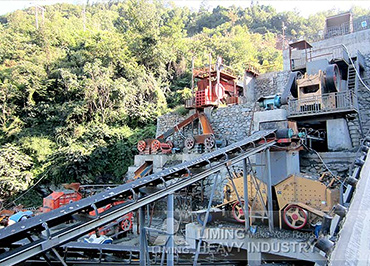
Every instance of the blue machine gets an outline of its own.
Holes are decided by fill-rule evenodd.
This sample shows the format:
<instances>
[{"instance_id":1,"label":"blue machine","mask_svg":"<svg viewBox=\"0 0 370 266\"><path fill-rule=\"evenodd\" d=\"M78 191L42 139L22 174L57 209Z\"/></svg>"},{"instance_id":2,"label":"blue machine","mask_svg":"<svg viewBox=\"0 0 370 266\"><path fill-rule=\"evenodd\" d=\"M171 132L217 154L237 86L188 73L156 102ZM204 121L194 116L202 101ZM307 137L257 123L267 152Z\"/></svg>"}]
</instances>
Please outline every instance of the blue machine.
<instances>
[{"instance_id":1,"label":"blue machine","mask_svg":"<svg viewBox=\"0 0 370 266\"><path fill-rule=\"evenodd\" d=\"M272 96L268 96L262 97L258 99L259 105L261 107L266 109L267 110L271 110L275 109L280 108L282 104L281 103L281 96L279 95L270 95Z\"/></svg>"},{"instance_id":2,"label":"blue machine","mask_svg":"<svg viewBox=\"0 0 370 266\"><path fill-rule=\"evenodd\" d=\"M30 218L33 214L33 212L31 211L21 211L9 217L9 221L10 220L16 223L22 220Z\"/></svg>"}]
</instances>

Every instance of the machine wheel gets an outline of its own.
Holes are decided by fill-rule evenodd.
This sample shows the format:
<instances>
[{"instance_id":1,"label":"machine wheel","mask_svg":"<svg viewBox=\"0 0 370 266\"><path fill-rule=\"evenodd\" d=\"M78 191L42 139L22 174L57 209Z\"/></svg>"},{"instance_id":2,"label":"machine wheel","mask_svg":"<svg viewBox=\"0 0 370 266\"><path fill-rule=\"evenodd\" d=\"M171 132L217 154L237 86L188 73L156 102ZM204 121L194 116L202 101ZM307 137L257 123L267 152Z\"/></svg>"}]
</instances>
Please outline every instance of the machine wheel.
<instances>
[{"instance_id":1,"label":"machine wheel","mask_svg":"<svg viewBox=\"0 0 370 266\"><path fill-rule=\"evenodd\" d=\"M213 136L209 136L211 137L207 137L204 141L204 144L205 148L210 149L214 147L215 145L215 140Z\"/></svg>"},{"instance_id":2,"label":"machine wheel","mask_svg":"<svg viewBox=\"0 0 370 266\"><path fill-rule=\"evenodd\" d=\"M193 148L195 144L195 141L194 137L190 136L186 138L184 144L186 148L190 150L191 149Z\"/></svg>"},{"instance_id":3,"label":"machine wheel","mask_svg":"<svg viewBox=\"0 0 370 266\"><path fill-rule=\"evenodd\" d=\"M341 79L339 69L337 65L335 64L331 64L333 65L329 65L326 69L326 75L325 84L327 92L334 92L339 91Z\"/></svg>"},{"instance_id":4,"label":"machine wheel","mask_svg":"<svg viewBox=\"0 0 370 266\"><path fill-rule=\"evenodd\" d=\"M145 150L146 146L146 142L144 140L140 140L137 145L137 148L139 152L143 152Z\"/></svg>"},{"instance_id":5,"label":"machine wheel","mask_svg":"<svg viewBox=\"0 0 370 266\"><path fill-rule=\"evenodd\" d=\"M153 153L157 152L160 148L161 145L159 140L155 139L154 139L151 144L151 149L152 153Z\"/></svg>"},{"instance_id":6,"label":"machine wheel","mask_svg":"<svg viewBox=\"0 0 370 266\"><path fill-rule=\"evenodd\" d=\"M308 220L308 218L307 211L296 205L292 204L287 206L284 210L283 217L284 221L288 227L289 227L296 230L301 229L305 226Z\"/></svg>"},{"instance_id":7,"label":"machine wheel","mask_svg":"<svg viewBox=\"0 0 370 266\"><path fill-rule=\"evenodd\" d=\"M129 231L132 225L132 221L128 218L124 219L121 223L121 228L124 232Z\"/></svg>"},{"instance_id":8,"label":"machine wheel","mask_svg":"<svg viewBox=\"0 0 370 266\"><path fill-rule=\"evenodd\" d=\"M241 205L239 202L240 201L238 201L234 203L232 207L232 214L235 220L242 223L245 222L244 207L244 202L243 200ZM248 209L249 211L249 207L248 205Z\"/></svg>"}]
</instances>

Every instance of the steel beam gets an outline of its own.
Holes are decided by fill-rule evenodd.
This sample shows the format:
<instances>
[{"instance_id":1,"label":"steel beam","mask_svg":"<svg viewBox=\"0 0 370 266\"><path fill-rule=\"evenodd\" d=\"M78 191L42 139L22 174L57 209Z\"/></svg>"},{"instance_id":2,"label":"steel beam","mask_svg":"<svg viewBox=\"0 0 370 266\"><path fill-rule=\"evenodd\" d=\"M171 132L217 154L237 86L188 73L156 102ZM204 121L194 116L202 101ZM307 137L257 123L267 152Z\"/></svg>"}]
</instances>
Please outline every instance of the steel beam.
<instances>
[{"instance_id":1,"label":"steel beam","mask_svg":"<svg viewBox=\"0 0 370 266\"><path fill-rule=\"evenodd\" d=\"M146 260L145 243L147 240L146 241L145 226L145 222L144 207L140 207L139 210L139 217L140 235L140 266L146 266Z\"/></svg>"},{"instance_id":2,"label":"steel beam","mask_svg":"<svg viewBox=\"0 0 370 266\"><path fill-rule=\"evenodd\" d=\"M267 185L268 199L267 197L268 205L268 212L269 228L270 232L273 232L274 228L273 213L272 192L271 170L271 168L270 151L269 147L266 151L266 155L267 173Z\"/></svg>"},{"instance_id":3,"label":"steel beam","mask_svg":"<svg viewBox=\"0 0 370 266\"><path fill-rule=\"evenodd\" d=\"M173 194L169 194L167 198L167 231L168 235L167 250L167 266L174 266L174 232L175 234L174 225L174 196Z\"/></svg>"},{"instance_id":4,"label":"steel beam","mask_svg":"<svg viewBox=\"0 0 370 266\"><path fill-rule=\"evenodd\" d=\"M197 264L198 259L201 247L202 241L202 237L203 239L205 229L208 221L210 210L212 206L212 203L215 191L217 184L219 173L215 175L214 182L212 189L210 197L208 204L208 206L201 230L199 242L198 241L196 252L194 257L193 266L196 266Z\"/></svg>"},{"instance_id":5,"label":"steel beam","mask_svg":"<svg viewBox=\"0 0 370 266\"><path fill-rule=\"evenodd\" d=\"M245 225L245 229L248 234L249 230L249 226L250 228L249 221L249 211L248 204L249 206L248 188L248 178L247 163L247 159L243 159L243 180L244 198L244 207Z\"/></svg>"}]
</instances>

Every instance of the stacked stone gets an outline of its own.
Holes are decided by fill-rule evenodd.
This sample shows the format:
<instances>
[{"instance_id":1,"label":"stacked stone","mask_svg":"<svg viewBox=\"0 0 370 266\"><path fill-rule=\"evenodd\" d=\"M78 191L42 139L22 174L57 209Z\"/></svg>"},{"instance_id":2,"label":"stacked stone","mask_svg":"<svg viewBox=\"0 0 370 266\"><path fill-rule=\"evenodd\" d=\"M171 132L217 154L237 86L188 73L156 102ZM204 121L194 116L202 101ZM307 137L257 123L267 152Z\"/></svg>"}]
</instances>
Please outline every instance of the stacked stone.
<instances>
[{"instance_id":1,"label":"stacked stone","mask_svg":"<svg viewBox=\"0 0 370 266\"><path fill-rule=\"evenodd\" d=\"M250 135L250 127L252 119L253 113L252 106L249 104L243 104L241 105L231 105L226 107L222 107L215 109L214 108L211 112L207 112L207 116L209 120L217 138L222 138L226 139L228 143L232 143L241 140L246 137ZM157 131L156 135L158 136L163 133L167 130L173 127L180 122L186 119L187 116L182 116L176 113L170 113L157 118ZM177 133L173 138L174 142L175 141L184 137L191 134L189 129L182 133L185 136L179 136Z\"/></svg>"},{"instance_id":2,"label":"stacked stone","mask_svg":"<svg viewBox=\"0 0 370 266\"><path fill-rule=\"evenodd\" d=\"M249 104L244 104L240 105L233 105L222 108L219 108L212 111L210 117L210 121L216 136L220 138L225 138L229 144L237 141L241 140L250 135L250 129L253 113L252 106Z\"/></svg>"},{"instance_id":3,"label":"stacked stone","mask_svg":"<svg viewBox=\"0 0 370 266\"><path fill-rule=\"evenodd\" d=\"M363 128L364 134L366 134L370 129L370 107L369 109L370 103L370 93L360 82L359 84L358 99L360 112L360 116ZM362 78L367 86L368 87L370 87L370 53L365 56L366 61L365 72L364 70L363 76Z\"/></svg>"},{"instance_id":4,"label":"stacked stone","mask_svg":"<svg viewBox=\"0 0 370 266\"><path fill-rule=\"evenodd\" d=\"M265 96L274 95L278 93L283 93L284 90L289 78L290 72L291 71L282 71L280 72L276 72L266 73L261 75L257 77L256 81L255 98L257 101L260 97Z\"/></svg>"},{"instance_id":5,"label":"stacked stone","mask_svg":"<svg viewBox=\"0 0 370 266\"><path fill-rule=\"evenodd\" d=\"M158 117L157 122L156 137L157 137L173 127L182 121L186 119L186 117L176 113L169 113L162 116Z\"/></svg>"},{"instance_id":6,"label":"stacked stone","mask_svg":"<svg viewBox=\"0 0 370 266\"><path fill-rule=\"evenodd\" d=\"M323 159L325 163L333 173L337 176L344 178L348 177L350 167L356 155L355 153L331 152L333 153L327 153L328 155L332 155L333 158L328 158L324 157ZM323 172L327 172L328 170L319 158L314 154L309 154L301 152L300 162L300 166L301 172L314 177L319 177ZM335 157L340 158L342 159L335 159ZM321 153L322 156L326 153Z\"/></svg>"}]
</instances>

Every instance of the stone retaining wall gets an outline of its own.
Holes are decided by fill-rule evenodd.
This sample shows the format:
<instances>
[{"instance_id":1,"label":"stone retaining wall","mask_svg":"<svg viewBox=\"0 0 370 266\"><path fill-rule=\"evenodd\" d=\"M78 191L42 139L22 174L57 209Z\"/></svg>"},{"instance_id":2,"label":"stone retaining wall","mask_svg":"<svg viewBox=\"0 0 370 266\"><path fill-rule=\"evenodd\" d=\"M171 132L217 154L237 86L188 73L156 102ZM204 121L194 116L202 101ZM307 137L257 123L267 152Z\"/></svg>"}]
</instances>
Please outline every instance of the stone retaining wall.
<instances>
[{"instance_id":1,"label":"stone retaining wall","mask_svg":"<svg viewBox=\"0 0 370 266\"><path fill-rule=\"evenodd\" d=\"M350 167L352 163L356 158L356 153L350 152L327 152L323 153L319 153L322 159L328 167L334 174L343 178L348 177ZM319 177L322 173L327 171L327 169L323 163L317 155L318 154L305 152L300 152L300 162L301 172L311 176Z\"/></svg>"},{"instance_id":2,"label":"stone retaining wall","mask_svg":"<svg viewBox=\"0 0 370 266\"><path fill-rule=\"evenodd\" d=\"M249 104L242 104L240 105L231 105L226 107L222 107L211 110L211 109L206 110L205 112L209 120L217 138L222 138L227 139L228 143L232 143L241 140L246 137L250 135L251 122L252 118L252 106ZM190 114L186 116L182 116L176 113L170 113L157 118L157 136L158 136L167 130L173 127L180 122L186 119ZM174 140L180 139L187 135L191 133L190 129L184 131L180 133L185 136L178 136L180 135L175 133Z\"/></svg>"},{"instance_id":3,"label":"stone retaining wall","mask_svg":"<svg viewBox=\"0 0 370 266\"><path fill-rule=\"evenodd\" d=\"M255 100L257 101L260 97L265 96L274 95L278 93L283 93L284 90L289 78L290 72L291 71L282 71L280 72L274 72L263 74L261 75L256 78L255 89Z\"/></svg>"},{"instance_id":4,"label":"stone retaining wall","mask_svg":"<svg viewBox=\"0 0 370 266\"><path fill-rule=\"evenodd\" d=\"M366 134L370 129L370 93L361 83L359 84L358 99L360 112L360 116L363 128L364 134ZM363 77L362 77L366 85L370 88L370 54L366 54L368 55L365 55L366 61L365 72L364 70Z\"/></svg>"}]
</instances>

